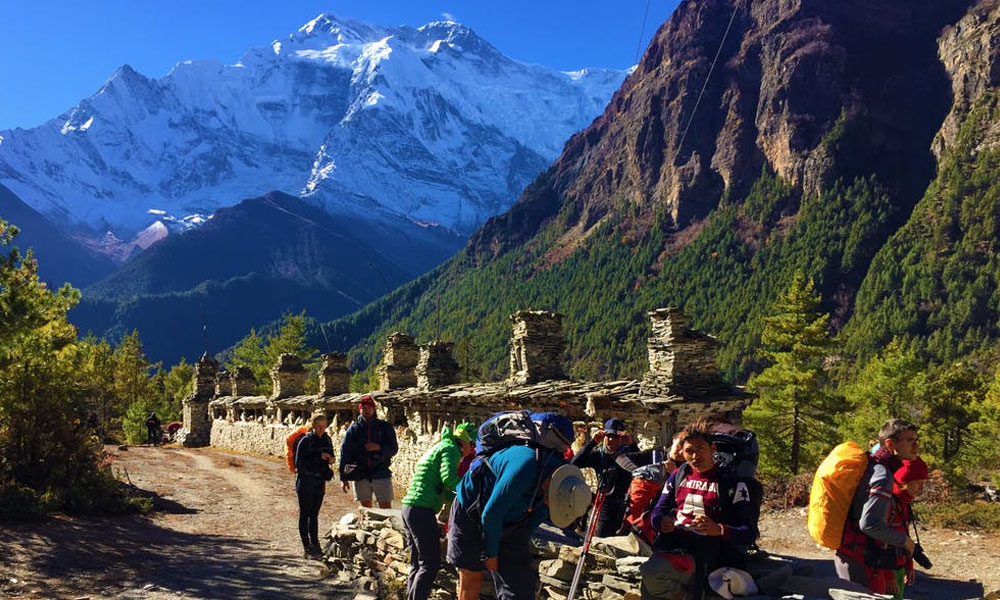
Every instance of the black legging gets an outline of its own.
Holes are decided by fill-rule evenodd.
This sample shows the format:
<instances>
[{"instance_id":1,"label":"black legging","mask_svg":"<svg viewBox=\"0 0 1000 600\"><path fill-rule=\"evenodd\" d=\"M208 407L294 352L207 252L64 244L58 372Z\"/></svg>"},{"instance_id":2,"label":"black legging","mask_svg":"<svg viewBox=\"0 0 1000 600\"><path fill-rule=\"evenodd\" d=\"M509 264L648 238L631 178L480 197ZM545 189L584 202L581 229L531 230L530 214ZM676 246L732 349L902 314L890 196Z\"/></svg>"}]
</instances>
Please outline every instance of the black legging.
<instances>
[{"instance_id":1,"label":"black legging","mask_svg":"<svg viewBox=\"0 0 1000 600\"><path fill-rule=\"evenodd\" d=\"M321 477L316 477L309 474L299 474L296 479L296 489L299 505L299 520L298 525L300 537L305 548L318 544L318 516L323 500L325 492L325 480Z\"/></svg>"}]
</instances>

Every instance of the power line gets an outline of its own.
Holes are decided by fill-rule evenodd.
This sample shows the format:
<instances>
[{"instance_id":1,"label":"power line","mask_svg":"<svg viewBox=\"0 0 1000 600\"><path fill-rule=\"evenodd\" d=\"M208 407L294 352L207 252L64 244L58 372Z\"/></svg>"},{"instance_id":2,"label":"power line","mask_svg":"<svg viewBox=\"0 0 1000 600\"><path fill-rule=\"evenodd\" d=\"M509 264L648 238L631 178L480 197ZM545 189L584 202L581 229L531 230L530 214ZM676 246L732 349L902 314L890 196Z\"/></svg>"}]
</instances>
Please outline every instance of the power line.
<instances>
[{"instance_id":1,"label":"power line","mask_svg":"<svg viewBox=\"0 0 1000 600\"><path fill-rule=\"evenodd\" d=\"M741 3L741 0L735 0L733 12L716 53L709 71L700 92L693 110L677 147L679 154L683 146L683 144L687 136L701 101L714 70L732 26Z\"/></svg>"},{"instance_id":2,"label":"power line","mask_svg":"<svg viewBox=\"0 0 1000 600\"><path fill-rule=\"evenodd\" d=\"M646 5L639 36L635 57L632 64L638 64L638 60L639 56L641 50L645 27L647 22L651 0L647 0Z\"/></svg>"}]
</instances>

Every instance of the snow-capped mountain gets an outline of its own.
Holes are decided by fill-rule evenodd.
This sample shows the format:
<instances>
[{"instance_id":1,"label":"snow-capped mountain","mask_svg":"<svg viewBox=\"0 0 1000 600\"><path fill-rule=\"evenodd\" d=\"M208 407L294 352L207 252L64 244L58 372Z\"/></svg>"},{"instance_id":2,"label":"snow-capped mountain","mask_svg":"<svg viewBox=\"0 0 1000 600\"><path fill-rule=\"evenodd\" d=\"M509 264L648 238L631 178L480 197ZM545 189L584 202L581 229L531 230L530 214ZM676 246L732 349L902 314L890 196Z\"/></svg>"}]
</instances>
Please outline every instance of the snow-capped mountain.
<instances>
[{"instance_id":1,"label":"snow-capped mountain","mask_svg":"<svg viewBox=\"0 0 1000 600\"><path fill-rule=\"evenodd\" d=\"M126 65L117 70L98 91L64 114L36 128L0 131L0 182L49 219L91 234L100 244L109 230L119 239L151 239L179 226L195 225L217 209L274 190L305 196L335 213L345 212L377 219L380 212L438 224L466 233L509 206L524 187L560 153L563 142L597 116L625 77L624 71L594 70L562 72L509 59L469 29L455 22L434 22L418 28L373 26L322 14L285 39L249 51L232 66L212 61L181 62L160 79L150 79Z\"/></svg>"}]
</instances>

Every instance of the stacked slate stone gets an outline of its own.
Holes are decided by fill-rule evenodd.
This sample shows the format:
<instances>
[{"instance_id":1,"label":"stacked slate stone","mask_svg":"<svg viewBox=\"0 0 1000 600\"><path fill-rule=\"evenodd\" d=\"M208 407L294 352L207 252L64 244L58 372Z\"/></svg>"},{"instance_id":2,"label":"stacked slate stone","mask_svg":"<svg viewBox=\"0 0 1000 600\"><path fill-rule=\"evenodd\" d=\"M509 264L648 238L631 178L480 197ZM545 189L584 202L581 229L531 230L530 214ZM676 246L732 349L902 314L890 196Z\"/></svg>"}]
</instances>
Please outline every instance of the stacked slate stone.
<instances>
[{"instance_id":1,"label":"stacked slate stone","mask_svg":"<svg viewBox=\"0 0 1000 600\"><path fill-rule=\"evenodd\" d=\"M232 380L229 372L224 368L220 368L217 374L216 380L215 395L217 397L223 397L232 396Z\"/></svg>"},{"instance_id":2,"label":"stacked slate stone","mask_svg":"<svg viewBox=\"0 0 1000 600\"><path fill-rule=\"evenodd\" d=\"M362 509L360 516L349 512L325 537L325 564L330 574L343 582L355 582L360 589L356 598L383 598L404 591L396 597L405 597L405 584L409 569L409 558L402 521L398 510ZM584 569L577 598L620 600L639 600L639 567L647 558L637 555L638 549L632 545L631 538L596 539ZM534 539L534 552L539 558L540 600L566 600L579 555L579 548ZM456 597L457 577L455 570L442 561L443 566L436 579L432 598L438 600L452 600ZM494 591L490 578L486 576L480 597L494 598Z\"/></svg>"},{"instance_id":3,"label":"stacked slate stone","mask_svg":"<svg viewBox=\"0 0 1000 600\"><path fill-rule=\"evenodd\" d=\"M232 395L236 397L256 396L257 381L251 369L246 366L240 366L231 374L231 383Z\"/></svg>"},{"instance_id":4,"label":"stacked slate stone","mask_svg":"<svg viewBox=\"0 0 1000 600\"><path fill-rule=\"evenodd\" d=\"M651 321L651 334L648 340L649 371L644 376L640 393L645 396L699 398L732 393L731 387L724 382L716 361L717 340L711 336L689 329L687 317L677 308L661 308L648 313Z\"/></svg>"},{"instance_id":5,"label":"stacked slate stone","mask_svg":"<svg viewBox=\"0 0 1000 600\"><path fill-rule=\"evenodd\" d=\"M521 310L510 316L513 326L510 356L510 382L521 385L551 380L562 380L567 378L563 369L563 356L566 346L562 331L562 315L548 311L539 311Z\"/></svg>"},{"instance_id":6,"label":"stacked slate stone","mask_svg":"<svg viewBox=\"0 0 1000 600\"><path fill-rule=\"evenodd\" d=\"M323 355L323 360L319 374L319 395L323 397L330 397L348 393L350 385L351 373L347 366L347 357L346 353L333 352Z\"/></svg>"},{"instance_id":7,"label":"stacked slate stone","mask_svg":"<svg viewBox=\"0 0 1000 600\"><path fill-rule=\"evenodd\" d=\"M210 442L211 420L208 408L208 404L212 399L215 393L218 362L206 352L196 361L194 378L195 390L182 401L183 409L183 424L175 439L184 447L196 447L207 446Z\"/></svg>"},{"instance_id":8,"label":"stacked slate stone","mask_svg":"<svg viewBox=\"0 0 1000 600\"><path fill-rule=\"evenodd\" d=\"M277 400L294 396L301 396L306 391L306 379L309 375L302 365L302 359L293 354L283 354L278 357L278 361L271 369L271 377L274 387L271 393L271 400Z\"/></svg>"},{"instance_id":9,"label":"stacked slate stone","mask_svg":"<svg viewBox=\"0 0 1000 600\"><path fill-rule=\"evenodd\" d=\"M417 383L415 370L419 357L419 349L415 343L413 337L399 332L395 332L387 337L387 342L383 350L383 362L377 369L381 391L386 391L405 388L416 387Z\"/></svg>"},{"instance_id":10,"label":"stacked slate stone","mask_svg":"<svg viewBox=\"0 0 1000 600\"><path fill-rule=\"evenodd\" d=\"M458 383L460 366L453 357L454 343L436 340L420 346L420 356L416 367L417 387L424 389L428 389L450 385Z\"/></svg>"}]
</instances>

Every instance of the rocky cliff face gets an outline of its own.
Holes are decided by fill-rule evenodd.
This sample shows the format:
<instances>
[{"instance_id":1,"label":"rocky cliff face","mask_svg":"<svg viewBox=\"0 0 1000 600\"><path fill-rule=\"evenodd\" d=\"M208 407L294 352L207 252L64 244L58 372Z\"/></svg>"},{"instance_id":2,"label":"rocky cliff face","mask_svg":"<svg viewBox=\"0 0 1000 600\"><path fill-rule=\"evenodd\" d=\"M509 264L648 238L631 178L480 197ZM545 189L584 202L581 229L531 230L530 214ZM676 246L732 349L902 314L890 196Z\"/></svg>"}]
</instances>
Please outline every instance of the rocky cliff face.
<instances>
[{"instance_id":1,"label":"rocky cliff face","mask_svg":"<svg viewBox=\"0 0 1000 600\"><path fill-rule=\"evenodd\" d=\"M950 105L948 76L937 56L937 37L942 28L956 21L971 3L966 0L850 0L835 2L824 0L689 0L661 27L639 65L615 95L604 113L587 129L572 137L554 169L531 187L508 214L491 220L469 243L476 255L492 255L528 239L557 212L562 211L566 231L582 236L607 215L629 205L638 211L667 211L679 230L714 209L725 192L739 198L765 165L797 188L813 195L836 179L875 173L894 193L895 202L911 207L933 174L931 141ZM710 78L709 73L716 51L720 55Z\"/></svg>"},{"instance_id":2,"label":"rocky cliff face","mask_svg":"<svg viewBox=\"0 0 1000 600\"><path fill-rule=\"evenodd\" d=\"M955 25L947 28L939 39L939 56L951 80L953 101L952 107L934 140L933 150L938 159L948 149L954 146L962 123L970 110L987 91L1000 85L1000 0L981 0ZM996 123L981 137L980 144L993 146L1000 142L1000 124Z\"/></svg>"}]
</instances>

